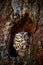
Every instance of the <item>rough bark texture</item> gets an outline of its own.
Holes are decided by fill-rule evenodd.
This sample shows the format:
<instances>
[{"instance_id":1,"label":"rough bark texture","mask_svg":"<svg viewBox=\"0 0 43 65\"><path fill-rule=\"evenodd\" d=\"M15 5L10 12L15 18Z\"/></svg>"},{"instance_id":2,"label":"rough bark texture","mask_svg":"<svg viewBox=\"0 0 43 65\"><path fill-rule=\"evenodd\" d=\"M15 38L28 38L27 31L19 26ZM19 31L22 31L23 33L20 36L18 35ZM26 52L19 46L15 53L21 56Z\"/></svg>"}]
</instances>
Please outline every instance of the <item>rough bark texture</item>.
<instances>
[{"instance_id":1,"label":"rough bark texture","mask_svg":"<svg viewBox=\"0 0 43 65\"><path fill-rule=\"evenodd\" d=\"M43 65L43 0L34 0L36 1L32 0L27 1L29 0L24 0L20 3L23 3L23 7L22 5L23 8L19 11L21 12L22 10L22 13L17 14L19 13L15 14L15 13L11 3L13 1L9 0L0 0L0 65ZM19 56L15 48L13 48L13 40L15 36L16 32L17 34L19 32L28 32L29 37L28 41L29 51L30 49L29 54L31 54L24 57Z\"/></svg>"}]
</instances>

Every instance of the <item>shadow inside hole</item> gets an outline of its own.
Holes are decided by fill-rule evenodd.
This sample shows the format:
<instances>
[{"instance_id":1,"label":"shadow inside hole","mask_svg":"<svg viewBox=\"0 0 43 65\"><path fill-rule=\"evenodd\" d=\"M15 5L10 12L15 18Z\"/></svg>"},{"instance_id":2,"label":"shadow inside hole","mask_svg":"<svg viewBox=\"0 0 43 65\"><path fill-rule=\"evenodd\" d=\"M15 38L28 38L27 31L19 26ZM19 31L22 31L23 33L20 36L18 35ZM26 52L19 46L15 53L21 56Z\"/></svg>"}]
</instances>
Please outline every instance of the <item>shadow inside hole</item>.
<instances>
[{"instance_id":1,"label":"shadow inside hole","mask_svg":"<svg viewBox=\"0 0 43 65\"><path fill-rule=\"evenodd\" d=\"M9 56L14 57L15 57L19 56L16 50L13 46L13 42L11 40L10 46L8 52L9 52Z\"/></svg>"},{"instance_id":2,"label":"shadow inside hole","mask_svg":"<svg viewBox=\"0 0 43 65\"><path fill-rule=\"evenodd\" d=\"M0 3L4 2L2 1L4 0L0 0Z\"/></svg>"},{"instance_id":3,"label":"shadow inside hole","mask_svg":"<svg viewBox=\"0 0 43 65\"><path fill-rule=\"evenodd\" d=\"M9 56L14 56L15 57L19 56L16 50L13 46L13 40L15 36L16 33L21 32L28 32L28 36L30 37L31 36L31 32L29 32L27 24L26 26L26 22L28 22L28 24L33 22L32 21L29 17L29 22L27 19L28 16L27 13L23 19L21 19L21 22L23 23L19 24L15 24L15 22L11 29L10 34L9 33L10 39L8 40L8 44L9 50L8 48ZM25 27L24 26L25 23ZM24 31L23 29L24 27ZM26 27L27 26L27 29Z\"/></svg>"}]
</instances>

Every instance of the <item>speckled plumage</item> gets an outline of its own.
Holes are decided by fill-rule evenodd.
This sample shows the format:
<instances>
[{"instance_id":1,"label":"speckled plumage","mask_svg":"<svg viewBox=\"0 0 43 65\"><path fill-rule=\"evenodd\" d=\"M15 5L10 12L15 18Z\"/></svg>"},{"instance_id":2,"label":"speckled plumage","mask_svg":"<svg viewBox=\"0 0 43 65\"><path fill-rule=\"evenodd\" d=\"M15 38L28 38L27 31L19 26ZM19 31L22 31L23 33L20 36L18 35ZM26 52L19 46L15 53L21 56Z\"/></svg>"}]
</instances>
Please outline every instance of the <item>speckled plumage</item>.
<instances>
[{"instance_id":1,"label":"speckled plumage","mask_svg":"<svg viewBox=\"0 0 43 65\"><path fill-rule=\"evenodd\" d=\"M14 47L17 51L20 56L24 56L28 53L26 53L26 49L29 43L28 44L29 37L27 32L20 32L16 34L14 40L14 44L13 45ZM28 49L27 48L27 50L28 50Z\"/></svg>"}]
</instances>

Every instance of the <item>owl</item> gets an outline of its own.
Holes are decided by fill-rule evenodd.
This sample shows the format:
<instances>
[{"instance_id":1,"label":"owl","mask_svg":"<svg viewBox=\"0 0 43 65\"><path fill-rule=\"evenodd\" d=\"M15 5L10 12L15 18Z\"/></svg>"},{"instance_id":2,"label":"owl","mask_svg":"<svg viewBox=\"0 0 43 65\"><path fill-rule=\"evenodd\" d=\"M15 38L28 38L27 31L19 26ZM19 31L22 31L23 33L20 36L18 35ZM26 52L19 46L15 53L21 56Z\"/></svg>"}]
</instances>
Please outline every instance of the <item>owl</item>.
<instances>
[{"instance_id":1,"label":"owl","mask_svg":"<svg viewBox=\"0 0 43 65\"><path fill-rule=\"evenodd\" d=\"M16 34L15 35L13 42L14 43L13 46L16 50L19 55L23 57L24 56L28 53L26 53L27 48L26 50L28 43L29 42L27 42L29 38L28 36L28 32L20 32Z\"/></svg>"}]
</instances>

